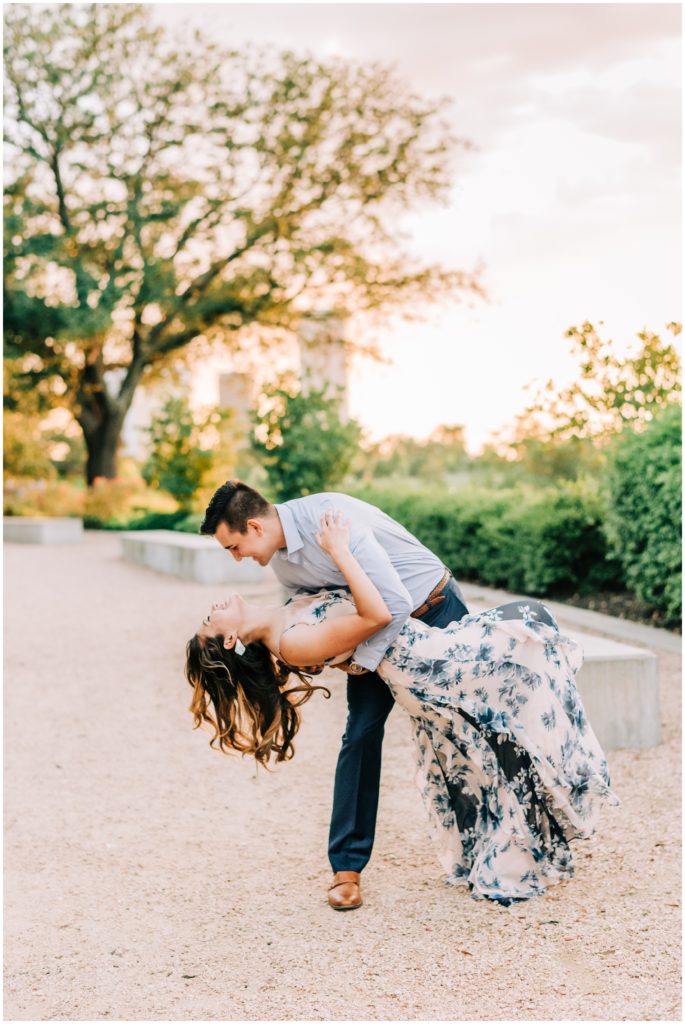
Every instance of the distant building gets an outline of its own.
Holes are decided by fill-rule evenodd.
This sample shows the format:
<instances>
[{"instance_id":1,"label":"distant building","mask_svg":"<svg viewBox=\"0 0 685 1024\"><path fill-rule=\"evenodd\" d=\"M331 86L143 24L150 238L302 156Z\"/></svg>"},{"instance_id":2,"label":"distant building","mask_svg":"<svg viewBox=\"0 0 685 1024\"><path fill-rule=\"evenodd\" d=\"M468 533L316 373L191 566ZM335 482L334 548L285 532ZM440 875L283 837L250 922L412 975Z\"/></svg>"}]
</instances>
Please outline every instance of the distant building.
<instances>
[{"instance_id":1,"label":"distant building","mask_svg":"<svg viewBox=\"0 0 685 1024\"><path fill-rule=\"evenodd\" d=\"M292 347L274 354L274 360L267 366L265 360L255 359L254 370L244 372L249 363L238 355L231 358L229 363L241 367L240 371L208 373L218 391L218 408L232 410L233 435L239 448L247 447L252 428L251 417L261 386L288 366L296 370L299 358L299 376L304 394L311 388L327 390L330 396L339 398L341 418L349 418L349 357L344 323L338 319L309 319L302 321ZM146 459L150 447L148 431L152 418L160 411L167 397L174 388L159 383L149 388L138 387L122 428L122 454L140 460ZM187 368L180 371L180 381L187 394L191 394L193 370ZM111 385L116 386L123 372L116 370L110 374ZM216 399L209 397L208 403L213 405Z\"/></svg>"},{"instance_id":2,"label":"distant building","mask_svg":"<svg viewBox=\"0 0 685 1024\"><path fill-rule=\"evenodd\" d=\"M248 447L251 428L251 412L254 406L254 386L253 377L246 373L221 373L219 377L219 408L231 410L233 432L236 439L236 448Z\"/></svg>"},{"instance_id":3,"label":"distant building","mask_svg":"<svg viewBox=\"0 0 685 1024\"><path fill-rule=\"evenodd\" d=\"M338 319L319 320L307 319L302 321L298 334L298 340L300 356L300 379L304 393L311 388L327 390L331 397L339 397L341 414L345 418L349 418L349 360L344 323Z\"/></svg>"},{"instance_id":4,"label":"distant building","mask_svg":"<svg viewBox=\"0 0 685 1024\"><path fill-rule=\"evenodd\" d=\"M121 434L121 455L142 461L147 457L150 447L148 429L154 416L160 411L163 401L160 397L139 387L136 391L132 404L125 418Z\"/></svg>"},{"instance_id":5,"label":"distant building","mask_svg":"<svg viewBox=\"0 0 685 1024\"><path fill-rule=\"evenodd\" d=\"M135 392L132 403L124 420L121 435L121 455L140 461L145 460L150 452L149 428L154 417L160 413L167 399L175 392L190 390L191 370L184 368L178 371L178 379L174 385L158 382L150 387L139 386ZM118 388L125 371L118 369L108 372L105 379Z\"/></svg>"}]
</instances>

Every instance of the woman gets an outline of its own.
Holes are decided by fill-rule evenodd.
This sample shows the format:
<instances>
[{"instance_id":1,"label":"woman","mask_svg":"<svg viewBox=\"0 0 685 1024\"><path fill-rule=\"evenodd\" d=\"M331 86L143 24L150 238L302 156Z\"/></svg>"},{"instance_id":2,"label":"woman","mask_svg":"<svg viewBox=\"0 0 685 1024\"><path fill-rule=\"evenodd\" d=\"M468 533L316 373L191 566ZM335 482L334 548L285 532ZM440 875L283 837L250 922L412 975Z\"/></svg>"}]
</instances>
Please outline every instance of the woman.
<instances>
[{"instance_id":1,"label":"woman","mask_svg":"<svg viewBox=\"0 0 685 1024\"><path fill-rule=\"evenodd\" d=\"M377 670L412 719L418 765L417 776L448 883L469 885L474 898L485 897L507 905L513 900L529 898L573 873L569 839L592 836L601 804L619 802L611 791L606 759L586 719L573 677L582 660L578 645L561 635L548 610L537 601L506 604L437 630L409 617ZM215 727L211 745L252 754L261 763L290 758L300 719L299 708L316 690L304 674L349 658L355 647L391 620L382 597L349 550L347 528L340 514L324 513L317 539L345 576L352 597L340 589L298 599L285 606L261 607L248 604L237 594L215 606L187 647L186 675L194 690L191 706L197 728L204 720ZM299 686L285 687L291 672L299 678Z\"/></svg>"}]
</instances>

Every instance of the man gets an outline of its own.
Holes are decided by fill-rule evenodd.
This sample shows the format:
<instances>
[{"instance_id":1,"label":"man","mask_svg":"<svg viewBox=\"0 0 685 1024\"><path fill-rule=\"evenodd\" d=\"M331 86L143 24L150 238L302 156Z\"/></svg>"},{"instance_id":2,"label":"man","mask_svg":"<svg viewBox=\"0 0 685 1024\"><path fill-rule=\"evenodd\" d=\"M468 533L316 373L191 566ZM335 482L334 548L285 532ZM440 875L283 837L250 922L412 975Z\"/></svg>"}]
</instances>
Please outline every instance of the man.
<instances>
[{"instance_id":1,"label":"man","mask_svg":"<svg viewBox=\"0 0 685 1024\"><path fill-rule=\"evenodd\" d=\"M397 522L372 505L340 493L316 494L273 505L255 490L238 480L228 481L217 490L207 508L200 533L213 536L238 561L248 556L263 566L269 565L291 596L346 586L346 581L331 558L322 549L315 538L324 509L340 510L349 519L350 549L382 595L392 615L391 623L357 648L348 667L348 717L336 770L329 839L329 858L334 875L328 891L328 903L336 910L352 910L362 905L360 876L372 852L378 803L384 725L393 705L392 694L374 670L410 615L439 628L462 618L467 611L459 586L438 558Z\"/></svg>"}]
</instances>

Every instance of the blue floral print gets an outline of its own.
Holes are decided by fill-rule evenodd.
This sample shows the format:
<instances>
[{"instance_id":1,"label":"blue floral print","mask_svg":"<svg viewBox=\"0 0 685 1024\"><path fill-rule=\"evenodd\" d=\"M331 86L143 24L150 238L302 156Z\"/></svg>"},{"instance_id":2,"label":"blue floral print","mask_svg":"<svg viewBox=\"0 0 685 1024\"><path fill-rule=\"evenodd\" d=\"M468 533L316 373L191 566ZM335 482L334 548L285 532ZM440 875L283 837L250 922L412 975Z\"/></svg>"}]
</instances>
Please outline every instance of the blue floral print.
<instances>
[{"instance_id":1,"label":"blue floral print","mask_svg":"<svg viewBox=\"0 0 685 1024\"><path fill-rule=\"evenodd\" d=\"M475 899L485 898L505 905L543 893L547 887L574 875L569 840L593 835L602 806L620 803L611 789L607 761L586 717L574 678L582 663L582 652L575 642L561 634L549 610L533 600L490 609L438 630L410 617L377 669L399 703L410 715L417 760L416 780L428 813L430 828L448 885L467 885ZM310 622L322 621L332 604L350 600L345 591L331 591L315 596L306 616Z\"/></svg>"}]
</instances>

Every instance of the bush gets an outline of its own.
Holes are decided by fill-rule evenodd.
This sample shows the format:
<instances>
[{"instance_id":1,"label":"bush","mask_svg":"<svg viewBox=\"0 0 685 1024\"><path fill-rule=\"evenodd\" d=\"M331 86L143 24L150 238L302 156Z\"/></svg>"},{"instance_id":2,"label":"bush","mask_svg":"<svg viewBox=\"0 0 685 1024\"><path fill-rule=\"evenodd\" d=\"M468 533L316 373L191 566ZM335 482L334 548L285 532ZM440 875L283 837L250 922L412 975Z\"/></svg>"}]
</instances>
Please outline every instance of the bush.
<instances>
[{"instance_id":1,"label":"bush","mask_svg":"<svg viewBox=\"0 0 685 1024\"><path fill-rule=\"evenodd\" d=\"M522 487L490 492L473 488L450 493L435 491L417 495L375 490L356 491L356 496L377 505L400 522L441 558L458 579L477 581L516 592L538 595L584 592L620 585L623 579L619 563L609 555L602 522L602 505L600 497L574 486L563 489L540 491Z\"/></svg>"},{"instance_id":2,"label":"bush","mask_svg":"<svg viewBox=\"0 0 685 1024\"><path fill-rule=\"evenodd\" d=\"M172 527L175 531L195 534L199 534L200 525L204 518L204 513L191 513L182 517Z\"/></svg>"},{"instance_id":3,"label":"bush","mask_svg":"<svg viewBox=\"0 0 685 1024\"><path fill-rule=\"evenodd\" d=\"M4 492L4 514L16 516L82 517L84 508L84 493L67 482L61 481L14 481L6 480Z\"/></svg>"},{"instance_id":4,"label":"bush","mask_svg":"<svg viewBox=\"0 0 685 1024\"><path fill-rule=\"evenodd\" d=\"M98 478L88 490L85 497L84 525L89 528L121 528L120 522L127 520L130 515L132 500L140 490L140 485L134 480L110 479Z\"/></svg>"},{"instance_id":5,"label":"bush","mask_svg":"<svg viewBox=\"0 0 685 1024\"><path fill-rule=\"evenodd\" d=\"M201 445L201 433L217 418L213 415L201 422L197 421L186 397L170 397L157 415L153 417L149 430L152 449L142 469L142 477L148 484L173 496L187 513L205 476L213 467L214 453Z\"/></svg>"},{"instance_id":6,"label":"bush","mask_svg":"<svg viewBox=\"0 0 685 1024\"><path fill-rule=\"evenodd\" d=\"M616 439L610 451L606 484L607 494L606 533L613 550L622 563L628 584L639 598L663 613L667 624L676 625L682 616L681 483L681 453L682 435L680 407L672 406L657 415L643 432L626 432Z\"/></svg>"},{"instance_id":7,"label":"bush","mask_svg":"<svg viewBox=\"0 0 685 1024\"><path fill-rule=\"evenodd\" d=\"M614 588L623 585L623 576L620 564L611 554L604 534L603 523L604 508L600 496L573 489L561 489L542 493L534 501L514 512L517 525L517 533L525 539L522 549L524 591L531 594L568 593L576 592L585 593Z\"/></svg>"},{"instance_id":8,"label":"bush","mask_svg":"<svg viewBox=\"0 0 685 1024\"><path fill-rule=\"evenodd\" d=\"M18 411L5 409L3 413L3 474L5 478L11 477L44 480L53 480L57 474L48 454L45 441L41 431L41 420L39 416L25 415Z\"/></svg>"},{"instance_id":9,"label":"bush","mask_svg":"<svg viewBox=\"0 0 685 1024\"><path fill-rule=\"evenodd\" d=\"M361 429L358 423L341 415L339 398L329 396L327 388L310 387L301 391L292 379L285 378L275 385L265 388L263 395L267 408L255 416L256 430L251 439L252 450L260 459L268 478L268 489L276 502L322 491L334 490L347 473L359 445Z\"/></svg>"},{"instance_id":10,"label":"bush","mask_svg":"<svg viewBox=\"0 0 685 1024\"><path fill-rule=\"evenodd\" d=\"M149 511L134 517L121 524L121 528L130 531L153 530L172 530L177 528L177 524L187 518L186 513L181 509L171 512Z\"/></svg>"}]
</instances>

